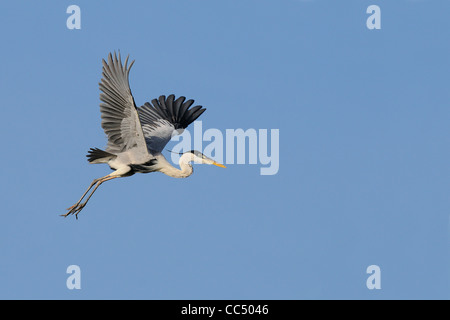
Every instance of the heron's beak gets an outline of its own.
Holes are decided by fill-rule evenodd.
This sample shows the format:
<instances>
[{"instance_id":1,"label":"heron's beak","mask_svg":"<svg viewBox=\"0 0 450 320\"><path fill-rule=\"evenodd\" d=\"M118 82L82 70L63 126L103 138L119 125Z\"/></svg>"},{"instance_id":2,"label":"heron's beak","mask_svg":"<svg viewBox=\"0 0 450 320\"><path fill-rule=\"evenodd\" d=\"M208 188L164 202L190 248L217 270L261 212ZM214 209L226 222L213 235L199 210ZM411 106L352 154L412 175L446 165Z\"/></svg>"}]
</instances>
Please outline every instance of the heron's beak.
<instances>
[{"instance_id":1,"label":"heron's beak","mask_svg":"<svg viewBox=\"0 0 450 320\"><path fill-rule=\"evenodd\" d=\"M222 164L215 162L212 163L212 164L219 167L226 168L226 166Z\"/></svg>"}]
</instances>

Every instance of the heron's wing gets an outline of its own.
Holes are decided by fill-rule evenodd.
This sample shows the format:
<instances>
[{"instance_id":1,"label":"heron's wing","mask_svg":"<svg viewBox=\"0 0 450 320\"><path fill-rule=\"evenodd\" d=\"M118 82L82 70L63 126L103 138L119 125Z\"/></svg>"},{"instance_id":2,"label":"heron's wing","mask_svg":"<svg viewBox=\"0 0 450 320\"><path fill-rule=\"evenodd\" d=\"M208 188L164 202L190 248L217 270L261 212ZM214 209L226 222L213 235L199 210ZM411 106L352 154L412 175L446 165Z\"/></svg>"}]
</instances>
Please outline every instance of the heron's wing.
<instances>
[{"instance_id":1,"label":"heron's wing","mask_svg":"<svg viewBox=\"0 0 450 320\"><path fill-rule=\"evenodd\" d=\"M134 61L127 67L128 57L126 58L124 67L121 63L120 52L118 58L115 52L113 57L111 52L108 57L108 63L103 59L103 76L99 85L101 91L100 96L101 103L100 106L102 120L101 124L108 138L107 151L115 154L133 149L134 159L140 158L139 155L146 156L148 153L142 129L137 110L129 85L129 73Z\"/></svg>"},{"instance_id":2,"label":"heron's wing","mask_svg":"<svg viewBox=\"0 0 450 320\"><path fill-rule=\"evenodd\" d=\"M153 99L151 104L147 102L139 108L137 108L148 149L150 153L161 152L173 136L181 133L207 109L200 106L191 107L195 100L189 100L185 102L186 98L182 96L175 100L175 95L169 95L168 97L160 96L159 99Z\"/></svg>"}]
</instances>

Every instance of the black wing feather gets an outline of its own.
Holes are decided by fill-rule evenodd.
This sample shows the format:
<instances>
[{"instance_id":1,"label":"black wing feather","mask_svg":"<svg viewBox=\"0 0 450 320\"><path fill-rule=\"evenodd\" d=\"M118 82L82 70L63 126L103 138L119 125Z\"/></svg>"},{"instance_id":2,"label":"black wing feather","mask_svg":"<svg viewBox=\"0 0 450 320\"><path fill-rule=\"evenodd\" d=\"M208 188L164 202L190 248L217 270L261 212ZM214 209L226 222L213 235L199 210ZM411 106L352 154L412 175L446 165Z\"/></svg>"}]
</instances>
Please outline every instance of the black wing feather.
<instances>
[{"instance_id":1,"label":"black wing feather","mask_svg":"<svg viewBox=\"0 0 450 320\"><path fill-rule=\"evenodd\" d=\"M162 95L157 99L152 100L152 105L148 102L139 108L138 109L140 119L143 126L147 125L151 127L155 127L158 120L165 120L174 126L175 129L185 129L203 113L206 109L201 106L195 106L190 108L194 102L192 99L184 102L186 98L182 96L175 100L175 96L172 94L167 97Z\"/></svg>"}]
</instances>

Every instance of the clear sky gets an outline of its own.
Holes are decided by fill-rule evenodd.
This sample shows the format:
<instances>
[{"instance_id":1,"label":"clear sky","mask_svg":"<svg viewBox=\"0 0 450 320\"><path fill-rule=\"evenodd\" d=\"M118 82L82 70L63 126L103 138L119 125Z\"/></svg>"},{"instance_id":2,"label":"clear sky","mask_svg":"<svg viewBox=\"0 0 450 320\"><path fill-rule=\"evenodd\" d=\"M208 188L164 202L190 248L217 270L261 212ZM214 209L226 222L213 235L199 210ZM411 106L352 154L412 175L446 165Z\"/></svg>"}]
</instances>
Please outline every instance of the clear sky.
<instances>
[{"instance_id":1,"label":"clear sky","mask_svg":"<svg viewBox=\"0 0 450 320\"><path fill-rule=\"evenodd\" d=\"M2 125L0 253L0 298L119 299L450 299L450 222L449 218L450 96L450 1L317 0L175 1L4 1L0 3ZM261 164L227 164L227 169L195 164L193 176L177 180L156 172L104 183L77 219L58 216L77 200L92 180L110 173L107 165L89 165L84 156L90 147L104 148L107 140L100 126L98 82L101 76L101 59L116 49L136 60L130 75L130 84L138 106L163 94L185 95L208 109L201 117L203 129L216 128L225 134L226 129L279 129L279 172L274 175L260 175ZM66 7L74 4L81 8L81 30L68 30ZM77 264L81 270L81 290L68 290L66 267ZM366 25L368 5L381 7L381 30L369 30ZM381 289L368 290L366 268L376 264L381 270Z\"/></svg>"}]
</instances>

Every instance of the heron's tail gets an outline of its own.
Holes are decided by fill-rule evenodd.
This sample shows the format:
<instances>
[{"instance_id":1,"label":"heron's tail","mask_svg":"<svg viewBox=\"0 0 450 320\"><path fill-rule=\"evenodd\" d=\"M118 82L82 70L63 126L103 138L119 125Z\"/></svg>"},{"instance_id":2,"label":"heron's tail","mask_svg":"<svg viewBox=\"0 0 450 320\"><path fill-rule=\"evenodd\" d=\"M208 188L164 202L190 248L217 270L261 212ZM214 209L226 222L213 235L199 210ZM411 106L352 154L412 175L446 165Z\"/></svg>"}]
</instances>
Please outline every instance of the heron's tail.
<instances>
[{"instance_id":1,"label":"heron's tail","mask_svg":"<svg viewBox=\"0 0 450 320\"><path fill-rule=\"evenodd\" d=\"M115 155L100 149L96 148L90 148L87 155L85 156L88 158L88 162L93 164L102 163L106 163L111 160L117 157Z\"/></svg>"}]
</instances>

